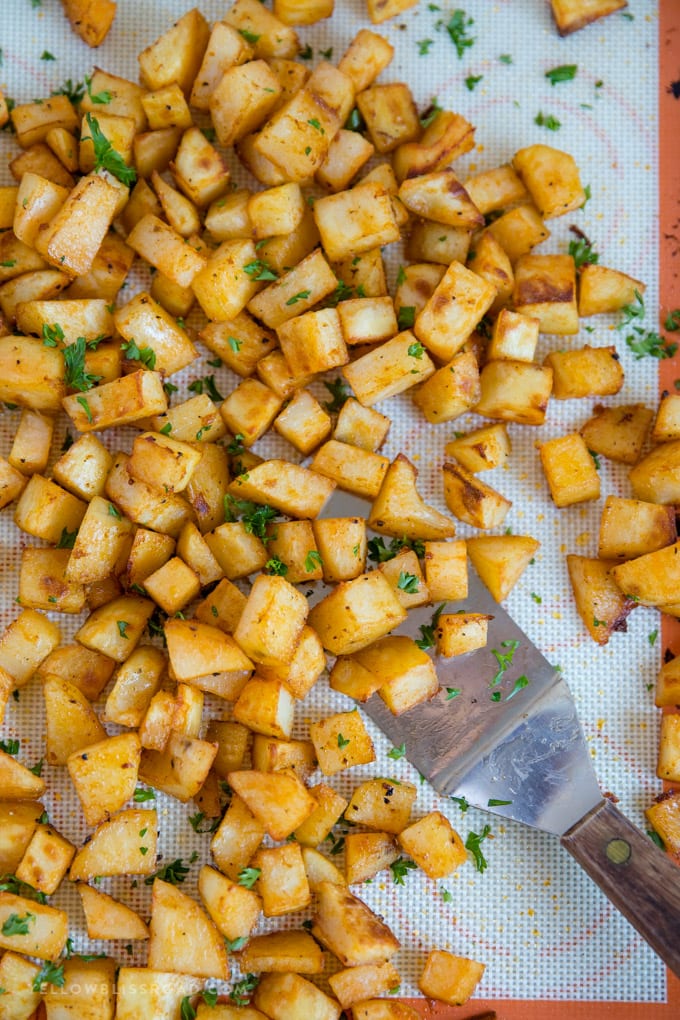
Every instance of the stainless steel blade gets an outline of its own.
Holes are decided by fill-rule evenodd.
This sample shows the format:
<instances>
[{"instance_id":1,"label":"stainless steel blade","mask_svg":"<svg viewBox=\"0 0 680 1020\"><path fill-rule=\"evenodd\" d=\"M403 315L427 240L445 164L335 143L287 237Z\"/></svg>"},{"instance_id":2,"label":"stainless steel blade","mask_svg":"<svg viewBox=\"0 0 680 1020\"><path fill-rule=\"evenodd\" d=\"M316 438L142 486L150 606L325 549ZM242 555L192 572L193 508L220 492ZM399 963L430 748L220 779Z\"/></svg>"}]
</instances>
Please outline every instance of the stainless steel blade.
<instances>
[{"instance_id":1,"label":"stainless steel blade","mask_svg":"<svg viewBox=\"0 0 680 1020\"><path fill-rule=\"evenodd\" d=\"M560 836L602 800L574 703L565 681L490 593L470 566L468 599L446 605L445 612L469 611L490 614L487 647L452 659L433 655L441 690L434 698L395 718L376 694L362 708L396 746L405 745L405 755L441 794L463 796L472 804ZM340 492L333 497L323 516L365 515L366 503ZM409 611L408 619L394 632L419 638L421 626L431 623L434 606ZM499 662L494 652L501 656L512 652L512 660L496 684ZM523 688L515 685L521 676L529 681Z\"/></svg>"}]
</instances>

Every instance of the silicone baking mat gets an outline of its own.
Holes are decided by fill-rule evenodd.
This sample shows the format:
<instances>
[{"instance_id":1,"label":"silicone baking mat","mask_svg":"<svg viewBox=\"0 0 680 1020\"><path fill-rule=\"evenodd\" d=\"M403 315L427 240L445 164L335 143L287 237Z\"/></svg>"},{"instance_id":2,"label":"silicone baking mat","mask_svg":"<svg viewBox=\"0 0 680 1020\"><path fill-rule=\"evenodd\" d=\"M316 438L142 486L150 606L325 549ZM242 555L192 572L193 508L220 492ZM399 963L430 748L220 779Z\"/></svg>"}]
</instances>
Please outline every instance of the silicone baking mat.
<instances>
[{"instance_id":1,"label":"silicone baking mat","mask_svg":"<svg viewBox=\"0 0 680 1020\"><path fill-rule=\"evenodd\" d=\"M572 152L591 195L585 209L549 223L552 235L540 251L566 252L572 224L591 238L602 262L646 282L646 327L657 328L659 309L680 306L680 291L670 268L676 255L678 98L671 83L680 76L680 14L675 4L641 1L563 40L557 35L547 3L537 0L467 0L463 3L421 3L377 28L395 45L395 58L379 80L408 82L421 111L433 101L461 113L476 125L476 148L455 164L459 177L506 162L522 146L540 141ZM385 873L358 892L394 929L404 945L396 961L403 996L417 995L417 977L430 948L442 948L483 961L488 967L474 999L456 1011L416 1002L423 1016L473 1016L489 1006L502 1018L668 1017L680 1015L680 992L657 958L551 837L437 797L406 762L389 758L390 746L369 723L379 759L374 766L352 770L332 781L345 794L369 775L387 775L417 783L416 816L435 808L444 812L463 837L489 823L492 833L483 845L489 867L480 874L470 861L447 880L433 882L412 871L400 887ZM602 499L562 511L551 505L534 442L576 430L592 413L593 401L551 401L546 424L539 430L510 426L513 451L509 466L484 477L514 502L504 526L541 539L539 552L508 600L509 611L551 660L559 664L573 692L602 790L615 793L625 814L645 829L644 810L662 787L654 775L659 724L651 690L663 651L675 640L654 611L639 607L631 616L627 634L616 634L604 649L594 647L575 612L565 565L566 552L595 555L600 511L605 494L629 494L626 471L601 459ZM105 43L93 52L71 34L57 0L4 0L0 20L0 84L18 102L46 95L69 78L78 82L94 66L137 79L136 53L163 32L187 7L177 0L119 0L117 18ZM385 403L393 422L384 453L404 452L419 466L419 488L426 500L443 509L440 470L444 445L454 432L482 423L475 415L435 428L424 424L407 397ZM627 376L623 390L609 404L639 401L656 406L660 367L651 357L635 361L616 325L621 316L584 319L580 335L566 343L616 344ZM206 837L195 835L186 818L194 809L158 795L163 859L199 855L183 888L195 895L198 867L210 858ZM337 61L356 31L368 23L363 0L336 3L333 18L299 32L302 44L311 48L310 67L323 56ZM21 738L20 759L30 765L41 756L43 717L37 685L29 685L9 708L1 735ZM12 524L11 509L0 514L0 626L14 619L19 553L26 539ZM53 824L78 845L87 833L65 774L45 768L49 791L46 802ZM122 946L86 940L79 904L66 882L52 900L70 910L75 948L111 952L122 962L144 962L143 948L128 957ZM350 706L321 681L299 712L295 736L304 736L309 721ZM101 887L148 914L149 888L122 878L102 881ZM460 57L445 26L458 8L470 19ZM1 410L0 453L6 457L19 412ZM573 79L553 85L545 72L572 63L578 69ZM198 5L209 20L218 20L229 4L205 0ZM208 372L203 359L180 376L180 399L188 382ZM565 338L542 336L536 358L565 346ZM662 231L658 229L659 140L663 144ZM265 454L292 450L265 437L255 449ZM222 394L236 382L224 368L213 371ZM206 712L228 718L227 705L207 699ZM663 363L663 385L672 386L677 368ZM387 252L392 282L400 258ZM77 622L61 619L65 639ZM3 152L12 150L12 139L2 136ZM8 169L3 169L0 183L12 183ZM285 922L298 926L304 913ZM56 457L64 432L55 438ZM131 431L118 440L130 444Z\"/></svg>"}]
</instances>

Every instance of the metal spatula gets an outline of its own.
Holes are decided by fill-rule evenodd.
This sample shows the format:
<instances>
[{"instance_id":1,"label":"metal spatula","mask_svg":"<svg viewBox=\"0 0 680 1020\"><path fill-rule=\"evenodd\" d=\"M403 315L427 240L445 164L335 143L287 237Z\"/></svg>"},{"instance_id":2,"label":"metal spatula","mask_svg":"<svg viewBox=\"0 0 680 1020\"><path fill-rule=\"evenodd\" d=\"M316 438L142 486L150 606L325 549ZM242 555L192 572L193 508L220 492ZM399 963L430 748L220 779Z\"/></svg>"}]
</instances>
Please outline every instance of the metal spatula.
<instances>
[{"instance_id":1,"label":"metal spatula","mask_svg":"<svg viewBox=\"0 0 680 1020\"><path fill-rule=\"evenodd\" d=\"M437 696L395 718L376 694L362 707L396 747L405 744L406 756L442 795L463 796L473 805L557 835L564 846L674 972L680 976L680 869L635 827L600 792L570 692L558 669L549 663L470 569L468 599L451 605L451 611L466 610L492 615L486 648L455 658L434 657L441 688ZM420 625L431 622L432 607L411 612L399 631L418 638ZM492 651L496 650L507 665L498 679L499 661ZM446 688L461 692L451 698ZM494 808L489 802L508 802Z\"/></svg>"}]
</instances>

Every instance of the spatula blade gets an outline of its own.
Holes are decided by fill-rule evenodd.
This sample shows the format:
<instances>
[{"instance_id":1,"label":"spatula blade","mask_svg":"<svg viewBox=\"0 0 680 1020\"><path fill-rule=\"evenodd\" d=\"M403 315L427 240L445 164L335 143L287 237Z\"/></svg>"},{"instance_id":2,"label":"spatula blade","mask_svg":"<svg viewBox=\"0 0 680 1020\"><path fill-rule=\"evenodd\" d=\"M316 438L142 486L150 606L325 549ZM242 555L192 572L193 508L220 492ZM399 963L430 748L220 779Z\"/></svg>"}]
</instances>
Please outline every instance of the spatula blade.
<instances>
[{"instance_id":1,"label":"spatula blade","mask_svg":"<svg viewBox=\"0 0 680 1020\"><path fill-rule=\"evenodd\" d=\"M468 597L444 610L478 612L490 614L487 647L456 658L433 657L442 690L432 700L416 706L395 718L376 694L366 704L363 709L396 746L405 745L406 756L442 795L464 796L469 803L555 834L563 834L602 799L572 697L558 669L551 665L509 615L494 599L471 568ZM431 620L432 608L411 612L399 631L418 638L420 625ZM499 678L499 657L508 663Z\"/></svg>"}]
</instances>

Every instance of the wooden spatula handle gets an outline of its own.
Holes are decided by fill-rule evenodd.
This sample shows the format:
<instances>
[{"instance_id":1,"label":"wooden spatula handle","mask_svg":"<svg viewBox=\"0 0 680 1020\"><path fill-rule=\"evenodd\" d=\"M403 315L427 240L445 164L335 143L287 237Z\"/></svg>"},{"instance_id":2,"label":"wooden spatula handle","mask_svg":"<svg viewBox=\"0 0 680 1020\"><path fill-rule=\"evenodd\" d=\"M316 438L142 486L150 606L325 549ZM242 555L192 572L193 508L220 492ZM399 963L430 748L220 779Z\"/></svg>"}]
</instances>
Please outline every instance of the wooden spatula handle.
<instances>
[{"instance_id":1,"label":"wooden spatula handle","mask_svg":"<svg viewBox=\"0 0 680 1020\"><path fill-rule=\"evenodd\" d=\"M676 975L680 976L680 868L640 831L609 800L605 799L561 838L562 844Z\"/></svg>"}]
</instances>

